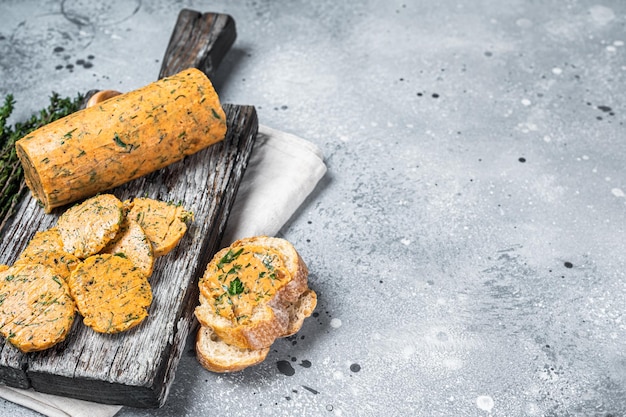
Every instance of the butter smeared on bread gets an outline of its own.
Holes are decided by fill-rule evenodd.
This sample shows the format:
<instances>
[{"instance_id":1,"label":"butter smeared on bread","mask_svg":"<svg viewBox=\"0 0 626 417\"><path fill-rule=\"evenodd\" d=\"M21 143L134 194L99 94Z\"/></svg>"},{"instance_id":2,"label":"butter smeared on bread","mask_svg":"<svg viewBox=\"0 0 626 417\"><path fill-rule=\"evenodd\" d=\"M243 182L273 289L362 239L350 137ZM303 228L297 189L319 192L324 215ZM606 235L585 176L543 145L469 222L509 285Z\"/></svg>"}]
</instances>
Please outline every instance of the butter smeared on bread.
<instances>
[{"instance_id":1,"label":"butter smeared on bread","mask_svg":"<svg viewBox=\"0 0 626 417\"><path fill-rule=\"evenodd\" d=\"M278 338L292 335L300 329L305 318L311 315L316 305L317 299L315 292L308 288L308 268L292 244L281 238L261 236L239 240L218 252L209 264L199 283L200 295L200 305L194 310L201 327L198 334L196 348L198 359L205 368L217 372L230 372L239 370L262 361L267 354L266 350Z\"/></svg>"}]
</instances>

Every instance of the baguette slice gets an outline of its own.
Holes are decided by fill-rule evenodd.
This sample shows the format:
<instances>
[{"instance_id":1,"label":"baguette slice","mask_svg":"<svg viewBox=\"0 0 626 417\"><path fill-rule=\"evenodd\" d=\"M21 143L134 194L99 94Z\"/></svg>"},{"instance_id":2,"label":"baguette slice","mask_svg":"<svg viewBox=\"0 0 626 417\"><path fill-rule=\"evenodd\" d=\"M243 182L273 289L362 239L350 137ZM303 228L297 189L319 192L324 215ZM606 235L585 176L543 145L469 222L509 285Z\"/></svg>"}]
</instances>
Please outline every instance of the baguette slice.
<instances>
[{"instance_id":1,"label":"baguette slice","mask_svg":"<svg viewBox=\"0 0 626 417\"><path fill-rule=\"evenodd\" d=\"M214 331L208 327L201 326L197 333L196 344L196 349L197 359L204 368L210 371L222 373L239 371L251 366L256 365L264 361L270 349L269 347L255 350L235 347L226 343L216 335Z\"/></svg>"},{"instance_id":2,"label":"baguette slice","mask_svg":"<svg viewBox=\"0 0 626 417\"><path fill-rule=\"evenodd\" d=\"M225 342L209 327L201 326L197 333L196 344L196 356L201 365L209 371L221 373L236 372L260 363L265 360L270 348L248 349L233 346ZM297 333L303 325L304 319L312 314L317 302L317 297L314 291L309 289L305 291L297 301L288 306L289 322L286 333L280 337L286 337Z\"/></svg>"},{"instance_id":3,"label":"baguette slice","mask_svg":"<svg viewBox=\"0 0 626 417\"><path fill-rule=\"evenodd\" d=\"M239 240L218 252L208 265L204 275L199 282L200 296L200 304L195 311L195 315L202 326L209 327L226 343L235 347L255 350L269 347L276 339L290 332L290 306L298 301L303 293L308 290L308 268L292 244L281 238L259 236Z\"/></svg>"},{"instance_id":4,"label":"baguette slice","mask_svg":"<svg viewBox=\"0 0 626 417\"><path fill-rule=\"evenodd\" d=\"M201 365L211 372L235 372L260 363L267 357L271 345L277 338L290 336L298 332L302 326L305 318L311 315L317 304L317 294L308 287L308 270L304 262L292 245L284 239L261 236L240 240L217 253L209 264L199 284L200 292L200 304L196 309L195 313L201 325L196 338L196 356Z\"/></svg>"}]
</instances>

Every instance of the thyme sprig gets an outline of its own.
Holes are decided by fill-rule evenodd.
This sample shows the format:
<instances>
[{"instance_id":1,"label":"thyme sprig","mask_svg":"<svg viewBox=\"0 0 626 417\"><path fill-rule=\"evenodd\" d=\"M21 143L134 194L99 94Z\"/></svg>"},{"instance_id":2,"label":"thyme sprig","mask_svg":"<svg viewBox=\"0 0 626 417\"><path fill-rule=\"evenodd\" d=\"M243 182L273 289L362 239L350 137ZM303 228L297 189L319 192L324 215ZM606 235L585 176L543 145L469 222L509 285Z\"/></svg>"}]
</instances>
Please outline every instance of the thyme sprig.
<instances>
[{"instance_id":1,"label":"thyme sprig","mask_svg":"<svg viewBox=\"0 0 626 417\"><path fill-rule=\"evenodd\" d=\"M3 104L0 108L0 233L26 191L23 169L16 154L15 145L16 141L37 129L51 122L66 116L79 110L85 97L79 92L75 98L63 98L54 91L51 96L49 105L45 108L34 114L27 121L15 123L12 127L7 120L13 112L15 107L15 100L12 94L6 96Z\"/></svg>"}]
</instances>

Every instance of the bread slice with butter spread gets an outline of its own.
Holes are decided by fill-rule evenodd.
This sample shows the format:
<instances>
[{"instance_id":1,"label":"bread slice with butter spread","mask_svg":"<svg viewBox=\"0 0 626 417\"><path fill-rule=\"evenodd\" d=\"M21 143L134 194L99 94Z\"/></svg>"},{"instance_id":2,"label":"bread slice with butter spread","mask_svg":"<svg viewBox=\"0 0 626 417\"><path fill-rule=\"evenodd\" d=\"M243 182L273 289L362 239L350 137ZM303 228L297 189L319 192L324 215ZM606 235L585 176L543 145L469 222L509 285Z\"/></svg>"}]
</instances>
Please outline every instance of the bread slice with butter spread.
<instances>
[{"instance_id":1,"label":"bread slice with butter spread","mask_svg":"<svg viewBox=\"0 0 626 417\"><path fill-rule=\"evenodd\" d=\"M253 362L243 367L260 362L265 358L261 351L270 347L276 339L294 334L300 329L305 318L311 315L316 305L317 299L315 292L308 288L308 268L292 244L281 238L259 236L239 240L218 252L209 264L199 283L200 295L200 305L194 310L201 327L197 339L196 349L199 361L209 370L221 369L216 372L227 372L243 369L242 364ZM221 357L226 351L230 360L218 359L216 354L219 350Z\"/></svg>"}]
</instances>

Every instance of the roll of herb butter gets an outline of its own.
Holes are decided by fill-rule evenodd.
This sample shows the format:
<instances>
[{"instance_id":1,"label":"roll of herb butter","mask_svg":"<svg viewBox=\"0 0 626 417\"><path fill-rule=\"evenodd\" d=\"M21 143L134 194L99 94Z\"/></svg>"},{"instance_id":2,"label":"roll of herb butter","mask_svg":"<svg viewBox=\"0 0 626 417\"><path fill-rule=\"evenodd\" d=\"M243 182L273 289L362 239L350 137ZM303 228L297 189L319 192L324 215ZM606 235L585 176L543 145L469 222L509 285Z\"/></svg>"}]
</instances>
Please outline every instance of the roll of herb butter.
<instances>
[{"instance_id":1,"label":"roll of herb butter","mask_svg":"<svg viewBox=\"0 0 626 417\"><path fill-rule=\"evenodd\" d=\"M188 69L133 91L116 96L96 105L74 113L40 128L17 141L16 150L24 170L26 184L47 213L53 209L110 189L169 165L222 140L226 133L226 118L217 94L207 76L197 69Z\"/></svg>"}]
</instances>

